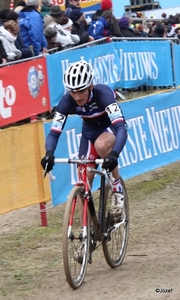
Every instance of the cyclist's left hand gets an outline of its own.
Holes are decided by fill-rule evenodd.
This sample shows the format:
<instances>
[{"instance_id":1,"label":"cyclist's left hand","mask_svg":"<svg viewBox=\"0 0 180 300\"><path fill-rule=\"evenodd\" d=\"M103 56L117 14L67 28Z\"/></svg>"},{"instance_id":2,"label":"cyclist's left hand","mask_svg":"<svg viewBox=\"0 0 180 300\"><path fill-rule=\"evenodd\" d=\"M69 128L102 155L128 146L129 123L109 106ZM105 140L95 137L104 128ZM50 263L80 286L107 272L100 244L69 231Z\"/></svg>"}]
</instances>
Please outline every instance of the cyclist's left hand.
<instances>
[{"instance_id":1,"label":"cyclist's left hand","mask_svg":"<svg viewBox=\"0 0 180 300\"><path fill-rule=\"evenodd\" d=\"M108 170L110 172L112 172L118 164L118 158L119 154L117 152L113 151L111 151L109 155L105 158L104 157L104 161L102 165L102 168Z\"/></svg>"}]
</instances>

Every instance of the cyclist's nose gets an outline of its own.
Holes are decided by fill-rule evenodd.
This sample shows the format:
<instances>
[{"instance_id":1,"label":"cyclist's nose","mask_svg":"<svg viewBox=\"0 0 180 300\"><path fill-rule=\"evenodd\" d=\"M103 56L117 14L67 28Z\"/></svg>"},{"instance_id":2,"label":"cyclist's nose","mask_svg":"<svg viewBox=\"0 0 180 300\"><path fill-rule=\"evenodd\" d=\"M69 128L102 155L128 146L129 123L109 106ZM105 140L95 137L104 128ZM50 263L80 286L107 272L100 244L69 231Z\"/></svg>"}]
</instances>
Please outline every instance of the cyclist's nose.
<instances>
[{"instance_id":1,"label":"cyclist's nose","mask_svg":"<svg viewBox=\"0 0 180 300\"><path fill-rule=\"evenodd\" d=\"M79 101L81 98L81 97L80 93L76 92L77 93L74 93L73 97L74 95L74 99L75 101Z\"/></svg>"}]
</instances>

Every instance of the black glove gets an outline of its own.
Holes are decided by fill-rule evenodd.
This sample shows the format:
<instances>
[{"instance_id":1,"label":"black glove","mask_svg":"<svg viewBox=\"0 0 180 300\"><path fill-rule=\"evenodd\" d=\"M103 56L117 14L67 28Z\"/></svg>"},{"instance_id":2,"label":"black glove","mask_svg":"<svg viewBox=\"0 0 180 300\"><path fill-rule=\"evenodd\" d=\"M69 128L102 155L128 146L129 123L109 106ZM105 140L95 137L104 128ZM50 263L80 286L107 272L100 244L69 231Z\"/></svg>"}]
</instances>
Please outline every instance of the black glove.
<instances>
[{"instance_id":1,"label":"black glove","mask_svg":"<svg viewBox=\"0 0 180 300\"><path fill-rule=\"evenodd\" d=\"M45 156L46 157L42 158L41 163L42 166L45 171L44 176L45 177L48 172L51 171L54 165L54 157L55 159L53 152L49 150L50 151L47 151Z\"/></svg>"},{"instance_id":2,"label":"black glove","mask_svg":"<svg viewBox=\"0 0 180 300\"><path fill-rule=\"evenodd\" d=\"M111 151L109 155L105 158L104 157L104 161L102 165L102 168L108 170L110 172L112 172L114 169L118 164L118 160L119 154L115 151Z\"/></svg>"}]
</instances>

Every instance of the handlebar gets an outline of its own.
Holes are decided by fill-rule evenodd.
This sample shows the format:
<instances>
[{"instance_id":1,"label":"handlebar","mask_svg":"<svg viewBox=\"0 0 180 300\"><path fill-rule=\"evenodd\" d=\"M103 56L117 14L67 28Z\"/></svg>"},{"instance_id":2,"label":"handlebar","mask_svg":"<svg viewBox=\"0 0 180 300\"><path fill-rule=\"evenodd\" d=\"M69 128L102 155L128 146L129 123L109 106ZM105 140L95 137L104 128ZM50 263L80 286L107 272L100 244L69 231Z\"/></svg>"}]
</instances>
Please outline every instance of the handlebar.
<instances>
[{"instance_id":1,"label":"handlebar","mask_svg":"<svg viewBox=\"0 0 180 300\"><path fill-rule=\"evenodd\" d=\"M78 159L62 158L55 158L54 162L57 163L66 163L81 164L90 164L94 163L100 165L98 164L103 164L104 159L96 159L92 160L88 159L80 159L76 158Z\"/></svg>"},{"instance_id":2,"label":"handlebar","mask_svg":"<svg viewBox=\"0 0 180 300\"><path fill-rule=\"evenodd\" d=\"M104 160L105 159L96 159L92 160L88 159L82 159L74 158L76 159L64 158L55 158L54 162L57 163L62 163L82 164L90 164L94 163L98 165L101 164L103 164ZM111 173L107 172L104 168L102 171L95 170L97 169L91 168L89 166L88 170L89 172L93 172L98 174L101 175L105 175L108 181L112 183L114 180ZM48 174L49 174L49 179L54 181L56 178L53 174L51 170Z\"/></svg>"}]
</instances>

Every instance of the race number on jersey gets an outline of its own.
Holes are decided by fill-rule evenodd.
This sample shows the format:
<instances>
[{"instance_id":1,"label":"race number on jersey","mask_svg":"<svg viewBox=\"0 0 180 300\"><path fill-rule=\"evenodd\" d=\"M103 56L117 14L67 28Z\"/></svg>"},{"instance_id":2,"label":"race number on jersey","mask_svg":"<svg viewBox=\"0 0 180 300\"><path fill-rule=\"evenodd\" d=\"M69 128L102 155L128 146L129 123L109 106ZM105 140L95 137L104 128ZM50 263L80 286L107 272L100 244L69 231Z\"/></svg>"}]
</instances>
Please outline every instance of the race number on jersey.
<instances>
[{"instance_id":1,"label":"race number on jersey","mask_svg":"<svg viewBox=\"0 0 180 300\"><path fill-rule=\"evenodd\" d=\"M66 116L58 112L56 112L53 119L51 129L55 131L59 131L61 132L63 128L66 118Z\"/></svg>"}]
</instances>

